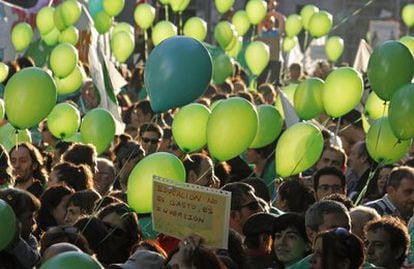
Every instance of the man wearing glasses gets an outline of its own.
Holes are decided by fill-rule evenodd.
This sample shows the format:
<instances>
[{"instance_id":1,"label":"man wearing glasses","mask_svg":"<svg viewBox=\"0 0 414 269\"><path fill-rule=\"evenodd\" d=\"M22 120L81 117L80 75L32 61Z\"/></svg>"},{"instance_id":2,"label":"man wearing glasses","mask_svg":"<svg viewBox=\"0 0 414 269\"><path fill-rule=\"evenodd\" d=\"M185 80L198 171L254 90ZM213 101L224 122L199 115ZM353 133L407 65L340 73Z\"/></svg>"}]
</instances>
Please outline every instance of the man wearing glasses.
<instances>
[{"instance_id":1,"label":"man wearing glasses","mask_svg":"<svg viewBox=\"0 0 414 269\"><path fill-rule=\"evenodd\" d=\"M160 147L163 134L163 130L162 129L158 124L154 123L150 122L152 123L145 123L140 126L139 131L138 140L141 144L145 151L147 156L148 155L157 152Z\"/></svg>"},{"instance_id":2,"label":"man wearing glasses","mask_svg":"<svg viewBox=\"0 0 414 269\"><path fill-rule=\"evenodd\" d=\"M334 167L324 167L314 173L313 178L313 183L316 201L320 201L323 198L329 195L336 193L346 195L346 180L345 176L343 172Z\"/></svg>"}]
</instances>

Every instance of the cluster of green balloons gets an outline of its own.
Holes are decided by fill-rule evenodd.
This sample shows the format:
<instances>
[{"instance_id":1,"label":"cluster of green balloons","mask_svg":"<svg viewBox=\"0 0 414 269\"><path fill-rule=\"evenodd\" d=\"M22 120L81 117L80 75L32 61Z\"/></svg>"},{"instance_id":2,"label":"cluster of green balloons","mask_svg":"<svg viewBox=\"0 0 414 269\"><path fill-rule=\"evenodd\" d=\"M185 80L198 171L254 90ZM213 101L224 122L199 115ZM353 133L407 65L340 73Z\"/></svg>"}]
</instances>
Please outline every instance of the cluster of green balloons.
<instances>
[{"instance_id":1,"label":"cluster of green balloons","mask_svg":"<svg viewBox=\"0 0 414 269\"><path fill-rule=\"evenodd\" d=\"M130 25L124 22L120 22L112 29L110 45L112 53L118 62L123 63L131 56L135 48L135 41L134 28Z\"/></svg>"},{"instance_id":2,"label":"cluster of green balloons","mask_svg":"<svg viewBox=\"0 0 414 269\"><path fill-rule=\"evenodd\" d=\"M15 236L16 230L16 217L12 208L4 201L0 199L0 251L4 250L12 241Z\"/></svg>"}]
</instances>

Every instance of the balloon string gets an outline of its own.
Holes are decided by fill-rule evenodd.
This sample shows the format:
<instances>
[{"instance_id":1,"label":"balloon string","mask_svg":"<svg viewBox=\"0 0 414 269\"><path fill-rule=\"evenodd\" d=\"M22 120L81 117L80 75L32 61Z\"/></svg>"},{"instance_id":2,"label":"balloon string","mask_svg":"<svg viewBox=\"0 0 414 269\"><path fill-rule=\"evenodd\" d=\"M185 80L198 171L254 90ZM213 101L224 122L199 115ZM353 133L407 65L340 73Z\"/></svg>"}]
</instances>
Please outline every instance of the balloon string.
<instances>
[{"instance_id":1,"label":"balloon string","mask_svg":"<svg viewBox=\"0 0 414 269\"><path fill-rule=\"evenodd\" d=\"M338 28L348 21L353 17L359 14L362 10L366 8L376 1L377 0L369 0L369 1L365 3L362 7L355 10L349 15L342 19L338 24L334 26L331 30L332 31L336 30Z\"/></svg>"},{"instance_id":2,"label":"balloon string","mask_svg":"<svg viewBox=\"0 0 414 269\"><path fill-rule=\"evenodd\" d=\"M322 124L322 126L326 127L330 119L329 116Z\"/></svg>"},{"instance_id":3,"label":"balloon string","mask_svg":"<svg viewBox=\"0 0 414 269\"><path fill-rule=\"evenodd\" d=\"M305 53L307 48L307 44L309 36L309 32L307 31L305 31L305 36L303 46L303 53Z\"/></svg>"},{"instance_id":4,"label":"balloon string","mask_svg":"<svg viewBox=\"0 0 414 269\"><path fill-rule=\"evenodd\" d=\"M383 165L383 162L382 162L377 166L375 166L375 163L371 164L370 171L368 176L367 181L364 187L358 196L357 200L355 202L355 206L358 206L359 204L365 196L366 193L369 185L374 176L377 171L379 167Z\"/></svg>"},{"instance_id":5,"label":"balloon string","mask_svg":"<svg viewBox=\"0 0 414 269\"><path fill-rule=\"evenodd\" d=\"M165 12L165 20L168 21L169 21L169 11L168 4L166 4L165 6L164 4Z\"/></svg>"},{"instance_id":6,"label":"balloon string","mask_svg":"<svg viewBox=\"0 0 414 269\"><path fill-rule=\"evenodd\" d=\"M145 62L147 61L148 57L148 34L146 28L144 31L144 42L145 58Z\"/></svg>"},{"instance_id":7,"label":"balloon string","mask_svg":"<svg viewBox=\"0 0 414 269\"><path fill-rule=\"evenodd\" d=\"M178 32L179 36L181 34L183 34L183 16L182 12L179 12L179 30L178 28L179 34Z\"/></svg>"},{"instance_id":8,"label":"balloon string","mask_svg":"<svg viewBox=\"0 0 414 269\"><path fill-rule=\"evenodd\" d=\"M360 117L353 122L347 125L343 128L339 130L339 134L340 133L343 131L344 131L355 124L356 123L357 123L362 120L362 117Z\"/></svg>"},{"instance_id":9,"label":"balloon string","mask_svg":"<svg viewBox=\"0 0 414 269\"><path fill-rule=\"evenodd\" d=\"M15 145L16 151L18 148L18 131L19 130L15 129Z\"/></svg>"},{"instance_id":10,"label":"balloon string","mask_svg":"<svg viewBox=\"0 0 414 269\"><path fill-rule=\"evenodd\" d=\"M258 26L253 26L252 29L251 40L249 41L253 42L255 38L257 27Z\"/></svg>"},{"instance_id":11,"label":"balloon string","mask_svg":"<svg viewBox=\"0 0 414 269\"><path fill-rule=\"evenodd\" d=\"M339 133L340 129L339 130L341 122L341 117L339 117L337 123L335 133L335 137L337 137Z\"/></svg>"}]
</instances>

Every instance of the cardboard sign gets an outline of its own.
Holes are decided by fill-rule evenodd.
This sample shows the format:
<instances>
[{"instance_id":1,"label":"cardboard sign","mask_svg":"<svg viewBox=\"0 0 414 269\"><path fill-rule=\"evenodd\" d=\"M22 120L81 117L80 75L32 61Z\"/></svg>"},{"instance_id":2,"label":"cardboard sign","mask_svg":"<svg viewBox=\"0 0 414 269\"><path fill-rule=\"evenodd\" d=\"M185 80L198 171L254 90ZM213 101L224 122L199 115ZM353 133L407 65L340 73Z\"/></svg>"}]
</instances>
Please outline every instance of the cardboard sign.
<instances>
[{"instance_id":1,"label":"cardboard sign","mask_svg":"<svg viewBox=\"0 0 414 269\"><path fill-rule=\"evenodd\" d=\"M155 230L180 239L192 234L198 235L205 239L205 244L214 247L227 249L229 224L231 194L230 192L204 187L192 184L178 182L154 176L153 184L153 210L152 214L153 228Z\"/></svg>"}]
</instances>

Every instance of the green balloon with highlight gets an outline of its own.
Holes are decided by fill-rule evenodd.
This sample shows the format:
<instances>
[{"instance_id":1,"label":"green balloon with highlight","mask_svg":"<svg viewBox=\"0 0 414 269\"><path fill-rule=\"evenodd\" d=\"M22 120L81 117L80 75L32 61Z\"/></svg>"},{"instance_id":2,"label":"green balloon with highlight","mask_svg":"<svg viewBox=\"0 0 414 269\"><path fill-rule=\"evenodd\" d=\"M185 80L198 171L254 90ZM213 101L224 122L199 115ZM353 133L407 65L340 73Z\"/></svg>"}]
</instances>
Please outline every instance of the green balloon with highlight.
<instances>
[{"instance_id":1,"label":"green balloon with highlight","mask_svg":"<svg viewBox=\"0 0 414 269\"><path fill-rule=\"evenodd\" d=\"M286 21L285 27L285 31L288 37L293 37L298 35L301 31L303 26L302 18L300 15L294 14L290 14L292 15L289 15Z\"/></svg>"},{"instance_id":2,"label":"green balloon with highlight","mask_svg":"<svg viewBox=\"0 0 414 269\"><path fill-rule=\"evenodd\" d=\"M305 30L309 30L309 25L311 18L313 14L319 12L319 8L311 4L307 4L309 5L304 6L301 11L300 14L303 20L303 27Z\"/></svg>"},{"instance_id":3,"label":"green balloon with highlight","mask_svg":"<svg viewBox=\"0 0 414 269\"><path fill-rule=\"evenodd\" d=\"M78 131L80 124L81 119L79 110L71 104L67 103L60 103L55 106L47 118L47 124L48 128L53 135L54 136L59 139L66 139L74 135Z\"/></svg>"},{"instance_id":4,"label":"green balloon with highlight","mask_svg":"<svg viewBox=\"0 0 414 269\"><path fill-rule=\"evenodd\" d=\"M62 43L54 48L51 53L49 61L50 61L50 67L53 72L56 76L60 78L65 77L72 73L76 66L78 61L78 52L76 48L72 45L67 43Z\"/></svg>"},{"instance_id":5,"label":"green balloon with highlight","mask_svg":"<svg viewBox=\"0 0 414 269\"><path fill-rule=\"evenodd\" d=\"M324 81L318 78L310 78L301 82L296 89L294 96L294 101L293 103L296 111L299 117L304 120L309 120L314 118L320 115L324 111L323 100Z\"/></svg>"},{"instance_id":6,"label":"green balloon with highlight","mask_svg":"<svg viewBox=\"0 0 414 269\"><path fill-rule=\"evenodd\" d=\"M244 36L250 28L251 25L246 11L242 10L238 10L233 16L232 19L232 24L234 25L237 32L240 36Z\"/></svg>"},{"instance_id":7,"label":"green balloon with highlight","mask_svg":"<svg viewBox=\"0 0 414 269\"><path fill-rule=\"evenodd\" d=\"M155 46L157 46L163 41L169 38L177 35L177 28L175 25L168 21L161 21L157 23L153 29L152 34L152 40Z\"/></svg>"},{"instance_id":8,"label":"green balloon with highlight","mask_svg":"<svg viewBox=\"0 0 414 269\"><path fill-rule=\"evenodd\" d=\"M251 24L256 25L263 21L263 20L266 16L267 12L267 4L265 1L261 0L249 0L247 3L246 8L246 12L249 20Z\"/></svg>"},{"instance_id":9,"label":"green balloon with highlight","mask_svg":"<svg viewBox=\"0 0 414 269\"><path fill-rule=\"evenodd\" d=\"M27 48L31 41L33 36L33 31L31 27L28 23L24 22L20 22L13 27L11 34L11 39L12 43L16 50L16 51L20 52L26 48Z\"/></svg>"},{"instance_id":10,"label":"green balloon with highlight","mask_svg":"<svg viewBox=\"0 0 414 269\"><path fill-rule=\"evenodd\" d=\"M136 24L141 28L145 30L151 27L155 19L155 8L150 5L146 3L141 3L143 4L138 5L135 10L134 13L134 19Z\"/></svg>"},{"instance_id":11,"label":"green balloon with highlight","mask_svg":"<svg viewBox=\"0 0 414 269\"><path fill-rule=\"evenodd\" d=\"M257 76L261 74L268 64L270 59L270 50L268 45L261 41L255 41L251 43L250 43L247 48L245 54L246 63L253 74Z\"/></svg>"},{"instance_id":12,"label":"green balloon with highlight","mask_svg":"<svg viewBox=\"0 0 414 269\"><path fill-rule=\"evenodd\" d=\"M268 145L272 143L280 134L282 130L283 124L283 119L281 115L277 109L273 106L269 105L261 105L257 107L258 118L259 122L257 132L255 137L249 148L260 148Z\"/></svg>"},{"instance_id":13,"label":"green balloon with highlight","mask_svg":"<svg viewBox=\"0 0 414 269\"><path fill-rule=\"evenodd\" d=\"M309 25L309 31L312 36L316 38L319 38L328 34L332 28L333 22L332 16L329 12L325 11L320 11L318 12L313 14L310 20Z\"/></svg>"},{"instance_id":14,"label":"green balloon with highlight","mask_svg":"<svg viewBox=\"0 0 414 269\"><path fill-rule=\"evenodd\" d=\"M10 205L3 200L0 199L0 251L4 250L13 240L15 236L16 230L16 217L13 210Z\"/></svg>"},{"instance_id":15,"label":"green balloon with highlight","mask_svg":"<svg viewBox=\"0 0 414 269\"><path fill-rule=\"evenodd\" d=\"M410 83L400 88L392 97L389 106L389 121L392 129L397 138L403 140L414 138L414 84Z\"/></svg>"}]
</instances>

